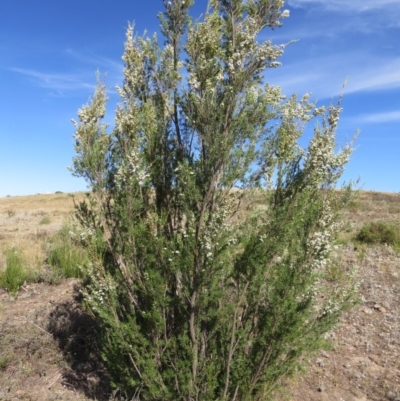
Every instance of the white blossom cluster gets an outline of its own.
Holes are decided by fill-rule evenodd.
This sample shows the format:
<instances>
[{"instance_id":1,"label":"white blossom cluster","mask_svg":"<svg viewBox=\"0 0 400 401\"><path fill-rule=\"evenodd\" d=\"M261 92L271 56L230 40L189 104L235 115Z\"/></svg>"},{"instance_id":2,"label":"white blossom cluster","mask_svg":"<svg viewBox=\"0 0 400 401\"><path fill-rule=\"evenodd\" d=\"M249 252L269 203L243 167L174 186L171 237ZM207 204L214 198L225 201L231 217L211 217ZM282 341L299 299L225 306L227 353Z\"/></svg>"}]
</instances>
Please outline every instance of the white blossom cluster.
<instances>
[{"instance_id":1,"label":"white blossom cluster","mask_svg":"<svg viewBox=\"0 0 400 401\"><path fill-rule=\"evenodd\" d=\"M324 206L323 213L318 222L318 226L319 230L313 233L308 239L308 245L310 252L315 258L313 266L314 270L326 265L327 257L332 248L333 235L335 231L334 215L328 202Z\"/></svg>"},{"instance_id":2,"label":"white blossom cluster","mask_svg":"<svg viewBox=\"0 0 400 401\"><path fill-rule=\"evenodd\" d=\"M97 310L96 306L104 305L107 299L116 297L116 287L112 277L105 274L102 266L95 266L92 262L87 266L87 270L86 272L92 284L87 287L82 293L85 299L89 304L94 311L98 311Z\"/></svg>"},{"instance_id":3,"label":"white blossom cluster","mask_svg":"<svg viewBox=\"0 0 400 401\"><path fill-rule=\"evenodd\" d=\"M193 179L195 175L195 173L192 168L184 164L180 164L174 169L174 173L176 173L176 175L181 184L185 185ZM180 191L179 196L183 197L185 195L181 192ZM183 188L178 188L181 189Z\"/></svg>"},{"instance_id":4,"label":"white blossom cluster","mask_svg":"<svg viewBox=\"0 0 400 401\"><path fill-rule=\"evenodd\" d=\"M307 289L306 294L305 292L305 297L313 299L317 296L319 287L318 283L319 284L317 280L315 280Z\"/></svg>"},{"instance_id":5,"label":"white blossom cluster","mask_svg":"<svg viewBox=\"0 0 400 401\"><path fill-rule=\"evenodd\" d=\"M93 99L91 99L91 104L87 104L82 106L78 111L78 115L80 122L80 124L73 119L71 121L77 130L76 134L79 138L74 139L81 139L81 133L78 129L86 130L90 127L95 126L99 119L100 119L105 115L106 109L106 104L104 100L106 98L104 85L100 85ZM97 78L99 81L99 74L97 74Z\"/></svg>"},{"instance_id":6,"label":"white blossom cluster","mask_svg":"<svg viewBox=\"0 0 400 401\"><path fill-rule=\"evenodd\" d=\"M358 267L356 265L352 265L350 272L348 274L348 278L346 286L342 284L336 285L330 289L330 296L324 304L320 305L320 307L316 306L318 313L323 316L332 314L339 311L342 304L350 297L352 293L357 293L359 289L361 282L355 279Z\"/></svg>"},{"instance_id":7,"label":"white blossom cluster","mask_svg":"<svg viewBox=\"0 0 400 401\"><path fill-rule=\"evenodd\" d=\"M339 232L342 226L341 222L337 222L329 200L325 200L323 205L322 214L317 224L318 230L311 235L308 240L308 245L311 253L314 257L312 268L318 271L326 266L330 252L334 249L333 243L337 233Z\"/></svg>"},{"instance_id":8,"label":"white blossom cluster","mask_svg":"<svg viewBox=\"0 0 400 401\"><path fill-rule=\"evenodd\" d=\"M331 128L331 131L334 131L336 128L339 121L340 114L342 111L341 107L331 106L327 109L329 110L329 114L327 118Z\"/></svg>"},{"instance_id":9,"label":"white blossom cluster","mask_svg":"<svg viewBox=\"0 0 400 401\"><path fill-rule=\"evenodd\" d=\"M288 18L290 15L290 10L286 9L284 10L283 11L280 16L280 18Z\"/></svg>"},{"instance_id":10,"label":"white blossom cluster","mask_svg":"<svg viewBox=\"0 0 400 401\"><path fill-rule=\"evenodd\" d=\"M317 129L314 136L310 142L307 155L305 158L305 169L313 173L315 183L319 184L325 182L329 182L336 177L336 173L341 171L344 165L348 162L352 149L351 145L346 146L339 152L335 154L335 134L328 131L322 132Z\"/></svg>"},{"instance_id":11,"label":"white blossom cluster","mask_svg":"<svg viewBox=\"0 0 400 401\"><path fill-rule=\"evenodd\" d=\"M298 122L305 123L310 121L313 117L314 113L320 114L326 110L323 108L315 108L315 103L309 102L309 100L311 95L307 92L298 103L297 98L295 94L289 98L287 102L283 103L280 108L281 118L284 121Z\"/></svg>"},{"instance_id":12,"label":"white blossom cluster","mask_svg":"<svg viewBox=\"0 0 400 401\"><path fill-rule=\"evenodd\" d=\"M197 91L206 89L211 93L215 92L216 88L225 78L225 72L232 77L247 68L250 64L259 66L259 71L263 70L266 65L272 68L278 67L281 63L276 60L283 55L285 45L272 45L272 41L266 41L260 44L257 41L257 36L262 27L255 17L248 16L241 21L236 21L234 28L234 41L229 59L223 54L221 30L223 24L228 24L218 14L217 7L208 15L203 22L198 24L196 29L189 28L186 49L194 64L186 64L189 87ZM282 19L288 16L287 9L282 14Z\"/></svg>"},{"instance_id":13,"label":"white blossom cluster","mask_svg":"<svg viewBox=\"0 0 400 401\"><path fill-rule=\"evenodd\" d=\"M212 215L208 221L207 225L203 232L201 239L202 245L204 252L208 259L212 257L216 248L219 244L218 240L225 229L225 224L226 219L231 212L232 206L228 200L227 202L223 203L214 211ZM227 240L228 245L236 244L237 238L232 237Z\"/></svg>"},{"instance_id":14,"label":"white blossom cluster","mask_svg":"<svg viewBox=\"0 0 400 401\"><path fill-rule=\"evenodd\" d=\"M327 315L338 312L339 310L339 304L336 300L332 299L329 299L327 303L328 304L325 304L322 310L322 315Z\"/></svg>"},{"instance_id":15,"label":"white blossom cluster","mask_svg":"<svg viewBox=\"0 0 400 401\"><path fill-rule=\"evenodd\" d=\"M136 39L133 35L134 26L129 25L126 35L125 50L122 59L125 64L124 73L125 81L123 90L128 91L145 84L143 74L145 54L143 47L147 46L151 43L151 39L144 39L140 38ZM119 94L122 95L121 90L118 90Z\"/></svg>"},{"instance_id":16,"label":"white blossom cluster","mask_svg":"<svg viewBox=\"0 0 400 401\"><path fill-rule=\"evenodd\" d=\"M78 224L76 221L72 221L69 225L69 228L68 233L70 237L73 241L76 241L81 243L85 243L90 240L95 236L95 232L92 228L83 226L82 224Z\"/></svg>"},{"instance_id":17,"label":"white blossom cluster","mask_svg":"<svg viewBox=\"0 0 400 401\"><path fill-rule=\"evenodd\" d=\"M276 60L283 55L285 45L272 45L272 41L266 41L259 46L257 50L256 56L258 60L264 62L269 61L268 67L275 68L281 65L281 63L276 61Z\"/></svg>"},{"instance_id":18,"label":"white blossom cluster","mask_svg":"<svg viewBox=\"0 0 400 401\"><path fill-rule=\"evenodd\" d=\"M115 127L118 133L131 132L135 132L139 124L139 111L136 105L130 105L126 107L119 105L116 110L115 117ZM121 97L125 96L125 92L123 89L117 88Z\"/></svg>"},{"instance_id":19,"label":"white blossom cluster","mask_svg":"<svg viewBox=\"0 0 400 401\"><path fill-rule=\"evenodd\" d=\"M119 166L115 175L115 181L116 185L120 188L124 186L130 179L134 178L140 186L144 185L149 176L147 169L143 166L140 160L138 151L136 149L132 149L130 153L126 157L123 163Z\"/></svg>"},{"instance_id":20,"label":"white blossom cluster","mask_svg":"<svg viewBox=\"0 0 400 401\"><path fill-rule=\"evenodd\" d=\"M73 119L71 121L75 128L75 132L73 136L75 140L75 149L78 155L73 158L75 169L79 169L79 165L86 153L91 151L95 144L97 149L104 157L107 151L109 143L109 136L106 131L109 125L99 121L104 117L106 110L106 103L107 99L106 94L106 89L104 85L98 82L97 89L93 98L88 104L82 106L78 111L79 123ZM71 167L69 167L70 172L75 170Z\"/></svg>"},{"instance_id":21,"label":"white blossom cluster","mask_svg":"<svg viewBox=\"0 0 400 401\"><path fill-rule=\"evenodd\" d=\"M244 68L246 60L249 58L249 55L254 55L257 51L257 46L256 38L258 31L258 27L255 20L249 16L242 22L238 24L235 38L236 44L236 51L232 54L231 58L227 60L228 71L232 76L236 73L238 69Z\"/></svg>"},{"instance_id":22,"label":"white blossom cluster","mask_svg":"<svg viewBox=\"0 0 400 401\"><path fill-rule=\"evenodd\" d=\"M173 103L169 92L173 90L178 86L182 79L182 74L178 71L185 65L180 59L176 63L173 45L166 44L163 51L161 53L159 62L155 72L155 80L158 86L162 85L162 90L157 94L162 96L164 100L165 110L165 118L168 118L173 112Z\"/></svg>"},{"instance_id":23,"label":"white blossom cluster","mask_svg":"<svg viewBox=\"0 0 400 401\"><path fill-rule=\"evenodd\" d=\"M198 24L197 29L193 28L189 29L187 38L186 49L191 59L193 64L185 64L188 71L188 82L191 88L197 91L206 87L212 88L215 83L223 80L223 69L220 60L222 56L221 41L221 35L218 26L222 23L217 12L213 12L212 14L208 15L204 22Z\"/></svg>"}]
</instances>

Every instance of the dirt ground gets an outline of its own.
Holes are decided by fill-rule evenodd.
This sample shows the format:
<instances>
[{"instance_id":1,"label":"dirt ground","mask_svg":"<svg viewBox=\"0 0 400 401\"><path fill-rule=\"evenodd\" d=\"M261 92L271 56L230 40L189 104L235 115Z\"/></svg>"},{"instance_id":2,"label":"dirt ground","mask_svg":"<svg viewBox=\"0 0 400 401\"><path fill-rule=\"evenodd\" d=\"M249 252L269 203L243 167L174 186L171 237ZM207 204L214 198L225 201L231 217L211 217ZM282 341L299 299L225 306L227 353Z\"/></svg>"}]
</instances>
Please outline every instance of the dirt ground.
<instances>
[{"instance_id":1,"label":"dirt ground","mask_svg":"<svg viewBox=\"0 0 400 401\"><path fill-rule=\"evenodd\" d=\"M400 195L364 192L350 204L346 214L346 227L339 252L345 265L357 265L360 284L360 304L344 315L336 328L330 334L332 349L318 354L306 360L308 366L306 372L282 383L283 389L276 399L292 401L354 401L377 400L400 401L400 254L387 246L364 246L354 243L351 239L364 222L381 220L398 224L400 220ZM79 283L73 278L56 285L41 283L24 285L15 297L0 288L0 401L23 400L37 401L68 400L114 400L106 370L99 359L97 345L95 341L96 324L79 307ZM4 251L14 244L31 247L26 253L36 260L32 268L44 263L44 248L49 237L59 229L72 210L72 202L64 195L49 195L43 200L32 197L0 199L0 270L4 261ZM46 230L48 234L37 237L37 230ZM48 216L46 225L42 223L44 216Z\"/></svg>"}]
</instances>

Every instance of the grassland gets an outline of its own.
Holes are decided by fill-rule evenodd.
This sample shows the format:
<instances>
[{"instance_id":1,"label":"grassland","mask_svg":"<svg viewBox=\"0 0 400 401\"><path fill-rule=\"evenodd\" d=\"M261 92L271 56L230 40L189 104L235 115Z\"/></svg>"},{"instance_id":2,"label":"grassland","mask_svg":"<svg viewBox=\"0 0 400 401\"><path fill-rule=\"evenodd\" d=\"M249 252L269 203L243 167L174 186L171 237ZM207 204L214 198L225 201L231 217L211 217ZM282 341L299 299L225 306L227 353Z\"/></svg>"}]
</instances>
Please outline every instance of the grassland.
<instances>
[{"instance_id":1,"label":"grassland","mask_svg":"<svg viewBox=\"0 0 400 401\"><path fill-rule=\"evenodd\" d=\"M119 394L112 395L106 369L99 360L95 338L96 324L79 307L78 279L55 279L54 268L49 265L49 254L56 235L73 215L73 200L68 194L54 194L4 198L0 198L0 274L4 273L10 252L17 250L29 279L14 293L0 287L0 400L105 400L121 399ZM277 395L277 400L304 401L327 401L400 400L400 254L396 246L361 242L354 240L362 228L374 222L396 229L400 228L400 194L359 191L343 213L345 222L336 254L336 263L330 272L332 281L338 280L355 265L360 285L360 304L344 315L339 325L329 335L333 348L303 361L308 371L284 383L284 390ZM84 194L75 194L79 199Z\"/></svg>"}]
</instances>

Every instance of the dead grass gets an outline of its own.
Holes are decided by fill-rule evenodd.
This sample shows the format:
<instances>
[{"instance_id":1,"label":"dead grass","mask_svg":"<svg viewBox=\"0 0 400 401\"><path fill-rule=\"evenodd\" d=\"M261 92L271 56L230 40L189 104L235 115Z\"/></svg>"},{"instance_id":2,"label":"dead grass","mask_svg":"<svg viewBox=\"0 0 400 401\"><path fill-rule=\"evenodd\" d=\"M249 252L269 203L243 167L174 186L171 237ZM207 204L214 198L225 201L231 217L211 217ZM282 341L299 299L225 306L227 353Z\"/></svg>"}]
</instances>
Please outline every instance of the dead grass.
<instances>
[{"instance_id":1,"label":"dead grass","mask_svg":"<svg viewBox=\"0 0 400 401\"><path fill-rule=\"evenodd\" d=\"M343 213L345 221L339 252L341 262L335 265L330 278L335 280L354 264L358 266L358 278L360 282L360 304L343 316L339 325L330 334L332 349L304 361L308 368L307 373L284 383L284 392L279 393L276 400L302 401L391 401L400 400L400 255L391 248L383 245L370 246L354 243L353 238L364 224L377 221L400 225L400 194L392 194L360 191ZM74 288L77 283L75 279L68 279L56 286L43 283L24 285L15 299L5 291L0 289L0 400L29 400L33 401L74 400L108 400L111 393L107 372L99 360L96 342L96 324L80 309ZM15 244L22 250L32 269L46 270L44 263L46 244L68 219L73 210L72 199L64 194L55 194L0 199L0 270L4 265L5 251ZM39 224L46 215L51 221L46 224Z\"/></svg>"},{"instance_id":2,"label":"dead grass","mask_svg":"<svg viewBox=\"0 0 400 401\"><path fill-rule=\"evenodd\" d=\"M84 314L75 301L75 280L66 280L56 287L43 284L34 284L25 286L15 299L10 299L5 292L0 290L0 298L2 302L0 325L0 400L24 400L51 401L55 400L74 401L93 399L105 401L111 392L108 379L96 351L93 331L96 327L88 315Z\"/></svg>"},{"instance_id":3,"label":"dead grass","mask_svg":"<svg viewBox=\"0 0 400 401\"><path fill-rule=\"evenodd\" d=\"M28 268L36 272L40 273L43 266L43 262L46 256L46 244L53 235L60 230L63 224L67 222L73 212L73 201L70 195L66 194L54 194L50 195L40 195L0 198L0 269L4 268L6 251L13 247L16 247L22 250L23 257L28 263ZM77 199L81 199L84 195L81 193L75 194Z\"/></svg>"}]
</instances>

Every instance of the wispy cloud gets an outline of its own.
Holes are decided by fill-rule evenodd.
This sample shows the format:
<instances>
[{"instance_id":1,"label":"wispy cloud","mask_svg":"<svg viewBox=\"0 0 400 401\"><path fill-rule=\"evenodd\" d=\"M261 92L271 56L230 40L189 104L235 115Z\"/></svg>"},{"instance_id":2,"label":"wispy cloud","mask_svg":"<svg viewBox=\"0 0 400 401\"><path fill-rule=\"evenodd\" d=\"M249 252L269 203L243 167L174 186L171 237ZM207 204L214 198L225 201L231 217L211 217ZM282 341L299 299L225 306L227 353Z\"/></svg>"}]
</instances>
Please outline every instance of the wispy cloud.
<instances>
[{"instance_id":1,"label":"wispy cloud","mask_svg":"<svg viewBox=\"0 0 400 401\"><path fill-rule=\"evenodd\" d=\"M268 79L271 83L282 86L285 93L304 93L312 90L313 95L321 99L337 95L341 92L344 81L348 77L348 83L345 89L345 94L371 91L390 90L400 88L400 58L392 60L384 59L371 59L368 54L358 53L343 53L329 56L311 58L300 62L290 63L270 73ZM299 71L306 71L300 74Z\"/></svg>"},{"instance_id":2,"label":"wispy cloud","mask_svg":"<svg viewBox=\"0 0 400 401\"><path fill-rule=\"evenodd\" d=\"M395 10L400 11L400 4L398 0L354 0L350 1L346 0L290 0L286 3L293 7L301 8L305 8L311 5L317 5L327 10L332 10L347 13L355 11L363 12L367 11L376 10L384 10L391 14Z\"/></svg>"},{"instance_id":3,"label":"wispy cloud","mask_svg":"<svg viewBox=\"0 0 400 401\"><path fill-rule=\"evenodd\" d=\"M371 61L361 68L359 66L357 69L353 67L353 76L352 83L349 84L349 92L354 92L378 90L384 90L400 88L400 58L392 60L375 60Z\"/></svg>"},{"instance_id":4,"label":"wispy cloud","mask_svg":"<svg viewBox=\"0 0 400 401\"><path fill-rule=\"evenodd\" d=\"M329 16L329 18L323 18L326 30L321 32L322 35L333 34L331 33L355 32L370 33L383 32L389 28L400 28L400 0L295 0L288 0L287 5L294 8L301 8L307 11L307 17L311 18L315 17L321 19L321 13Z\"/></svg>"},{"instance_id":5,"label":"wispy cloud","mask_svg":"<svg viewBox=\"0 0 400 401\"><path fill-rule=\"evenodd\" d=\"M80 90L93 90L95 86L92 84L87 83L86 77L78 74L49 73L30 69L17 68L11 68L10 70L28 78L31 84L38 87L51 90L61 95L65 92L68 92Z\"/></svg>"},{"instance_id":6,"label":"wispy cloud","mask_svg":"<svg viewBox=\"0 0 400 401\"><path fill-rule=\"evenodd\" d=\"M400 111L392 111L388 112L385 112L368 114L364 114L352 117L352 120L356 121L360 123L383 123L396 122L400 122Z\"/></svg>"},{"instance_id":7,"label":"wispy cloud","mask_svg":"<svg viewBox=\"0 0 400 401\"><path fill-rule=\"evenodd\" d=\"M289 30L284 29L286 21L284 21L282 30L277 30L272 33L267 31L260 37L264 40L272 38L275 43L286 43L292 40L300 40L300 41L312 39L314 41L321 38L334 39L350 33L371 34L375 34L379 31L382 31L388 27L389 23L387 18L383 16L365 16L357 14L347 18L342 18L338 15L334 17L326 18L319 18L317 16L310 18L305 18L301 21L297 22L297 26L293 29ZM399 19L393 17L389 17L390 22L390 26L395 27L400 26L400 11L399 14Z\"/></svg>"},{"instance_id":8,"label":"wispy cloud","mask_svg":"<svg viewBox=\"0 0 400 401\"><path fill-rule=\"evenodd\" d=\"M123 63L106 57L96 55L89 51L85 52L80 52L69 48L63 52L67 59L71 60L68 64L80 68L75 72L43 71L38 69L14 67L8 69L26 77L27 81L33 86L49 90L48 95L52 97L63 97L70 93L83 90L92 92L95 87L95 71L98 70L107 77L107 81L112 87L116 84L121 82L123 78Z\"/></svg>"},{"instance_id":9,"label":"wispy cloud","mask_svg":"<svg viewBox=\"0 0 400 401\"><path fill-rule=\"evenodd\" d=\"M89 51L87 52L79 52L73 49L69 48L65 50L65 54L69 57L71 57L78 61L92 65L99 69L104 69L104 72L109 72L122 73L123 69L123 65L122 61L118 62L112 59L101 56L96 55Z\"/></svg>"}]
</instances>

